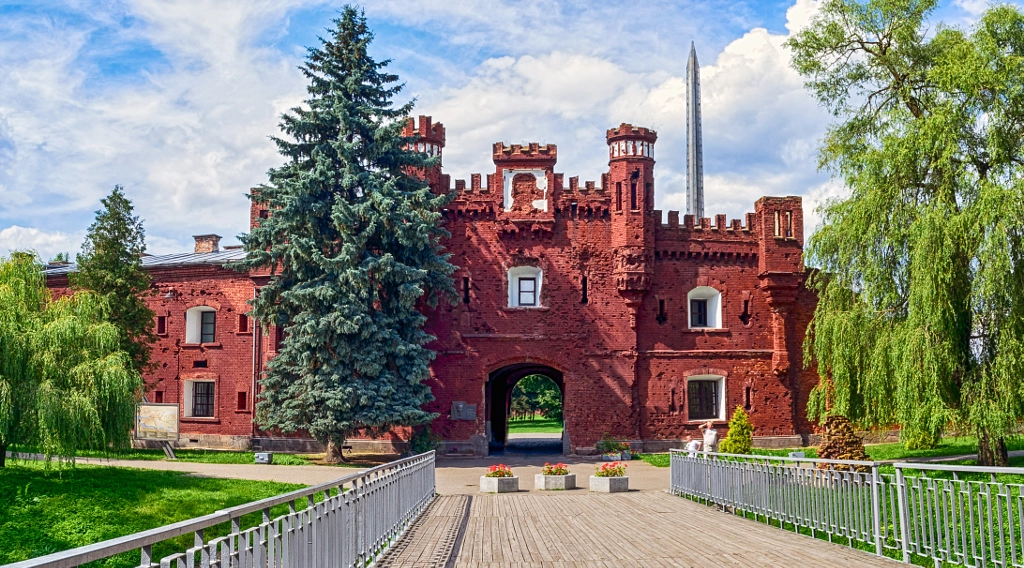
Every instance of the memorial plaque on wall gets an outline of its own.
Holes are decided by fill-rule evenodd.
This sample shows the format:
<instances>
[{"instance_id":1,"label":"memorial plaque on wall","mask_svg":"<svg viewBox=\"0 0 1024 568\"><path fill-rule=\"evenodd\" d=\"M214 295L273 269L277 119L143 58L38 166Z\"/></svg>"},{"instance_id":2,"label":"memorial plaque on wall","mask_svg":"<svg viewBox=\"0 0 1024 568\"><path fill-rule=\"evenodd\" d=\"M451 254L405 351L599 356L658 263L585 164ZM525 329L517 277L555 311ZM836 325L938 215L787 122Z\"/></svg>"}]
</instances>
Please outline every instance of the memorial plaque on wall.
<instances>
[{"instance_id":1,"label":"memorial plaque on wall","mask_svg":"<svg viewBox=\"0 0 1024 568\"><path fill-rule=\"evenodd\" d=\"M475 421L477 418L477 404L468 404L462 401L456 401L452 403L451 416L451 420L462 420Z\"/></svg>"}]
</instances>

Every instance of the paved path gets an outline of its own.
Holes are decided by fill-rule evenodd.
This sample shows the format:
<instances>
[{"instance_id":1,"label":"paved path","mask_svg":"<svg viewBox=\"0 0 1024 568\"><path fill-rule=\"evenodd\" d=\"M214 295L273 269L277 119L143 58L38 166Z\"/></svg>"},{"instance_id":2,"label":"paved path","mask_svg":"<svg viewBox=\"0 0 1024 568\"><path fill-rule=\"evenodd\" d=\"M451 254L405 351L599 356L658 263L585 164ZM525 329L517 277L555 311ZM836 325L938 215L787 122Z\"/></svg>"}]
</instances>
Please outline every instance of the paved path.
<instances>
[{"instance_id":1,"label":"paved path","mask_svg":"<svg viewBox=\"0 0 1024 568\"><path fill-rule=\"evenodd\" d=\"M258 481L271 481L309 485L314 485L334 480L361 471L361 468L313 465L298 465L294 466L245 464L214 464L178 461L144 460L126 460L99 458L76 458L76 463L83 464L185 472L204 477L244 479Z\"/></svg>"},{"instance_id":2,"label":"paved path","mask_svg":"<svg viewBox=\"0 0 1024 568\"><path fill-rule=\"evenodd\" d=\"M377 565L394 568L443 568L680 567L729 566L782 567L855 566L895 568L897 562L747 520L662 492L631 492L623 494L593 494L583 490L551 493L526 493L495 495L444 495L437 497L420 519Z\"/></svg>"},{"instance_id":3,"label":"paved path","mask_svg":"<svg viewBox=\"0 0 1024 568\"><path fill-rule=\"evenodd\" d=\"M437 492L442 495L465 494L479 494L479 477L485 473L490 465L501 463L509 465L520 479L520 492L533 491L534 475L540 473L545 462L562 462L569 466L570 471L577 474L578 483L583 484L589 483L589 477L601 462L594 458L563 456L546 456L510 455L510 456L464 459L439 459L436 466ZM642 491L664 491L669 489L669 469L655 467L639 460L626 462L631 489Z\"/></svg>"}]
</instances>

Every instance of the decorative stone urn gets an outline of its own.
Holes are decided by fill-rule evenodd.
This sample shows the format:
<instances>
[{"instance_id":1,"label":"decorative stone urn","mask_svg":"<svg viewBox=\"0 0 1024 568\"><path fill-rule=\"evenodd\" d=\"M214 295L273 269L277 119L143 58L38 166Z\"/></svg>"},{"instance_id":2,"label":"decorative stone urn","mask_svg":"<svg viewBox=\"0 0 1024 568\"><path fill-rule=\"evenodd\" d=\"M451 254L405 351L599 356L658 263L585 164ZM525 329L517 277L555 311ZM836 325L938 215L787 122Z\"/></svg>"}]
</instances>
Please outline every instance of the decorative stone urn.
<instances>
[{"instance_id":1,"label":"decorative stone urn","mask_svg":"<svg viewBox=\"0 0 1024 568\"><path fill-rule=\"evenodd\" d=\"M628 476L612 477L600 477L591 475L590 480L590 491L595 492L615 493L616 492L626 492L629 490L628 485Z\"/></svg>"},{"instance_id":2,"label":"decorative stone urn","mask_svg":"<svg viewBox=\"0 0 1024 568\"><path fill-rule=\"evenodd\" d=\"M507 477L492 477L480 476L480 492L485 493L507 493L519 491L519 476Z\"/></svg>"},{"instance_id":3,"label":"decorative stone urn","mask_svg":"<svg viewBox=\"0 0 1024 568\"><path fill-rule=\"evenodd\" d=\"M576 488L576 475L571 473L564 475L551 475L535 474L535 490L567 490Z\"/></svg>"}]
</instances>

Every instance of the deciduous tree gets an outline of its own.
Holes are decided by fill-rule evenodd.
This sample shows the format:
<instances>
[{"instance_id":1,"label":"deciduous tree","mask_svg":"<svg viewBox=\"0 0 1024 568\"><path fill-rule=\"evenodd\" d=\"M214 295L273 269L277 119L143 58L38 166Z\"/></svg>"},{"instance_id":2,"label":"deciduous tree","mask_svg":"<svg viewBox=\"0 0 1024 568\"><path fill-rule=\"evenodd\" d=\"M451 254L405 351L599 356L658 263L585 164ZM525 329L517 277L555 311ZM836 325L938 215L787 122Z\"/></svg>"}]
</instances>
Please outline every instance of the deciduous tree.
<instances>
[{"instance_id":1,"label":"deciduous tree","mask_svg":"<svg viewBox=\"0 0 1024 568\"><path fill-rule=\"evenodd\" d=\"M434 353L424 346L434 339L423 330L422 305L456 298L450 274L455 271L439 242L447 233L440 224L440 210L451 196L433 194L428 185L410 172L436 164L436 159L410 149L414 140L400 134L412 103L396 107L391 100L402 88L397 76L384 71L389 61L375 61L367 51L373 36L361 11L347 6L319 47L310 48L302 70L309 81L307 100L281 117L282 138L273 138L286 163L269 171L269 182L252 191L251 199L272 213L242 239L247 255L241 269L269 268L273 275L252 304L252 314L266 326L282 326L286 331L281 349L267 366L256 418L261 427L289 432L304 430L330 446L332 459L341 459L339 448L354 432L381 433L394 426L423 424L435 416L421 408L433 398L425 382Z\"/></svg>"},{"instance_id":2,"label":"deciduous tree","mask_svg":"<svg viewBox=\"0 0 1024 568\"><path fill-rule=\"evenodd\" d=\"M849 197L833 201L823 208L823 224L809 240L808 262L820 268L809 283L820 299L804 346L822 376L809 405L812 417L843 414L862 426L900 425L910 439L931 440L950 423L978 434L981 464L1006 464L1005 436L1016 433L1024 410L1024 174L1024 15L1013 6L990 8L970 31L928 23L935 0L825 0L811 25L790 39L795 65L814 94L838 119L828 130L821 149L821 163L849 187Z\"/></svg>"},{"instance_id":3,"label":"deciduous tree","mask_svg":"<svg viewBox=\"0 0 1024 568\"><path fill-rule=\"evenodd\" d=\"M120 349L120 330L106 319L107 308L102 297L86 291L53 301L45 284L42 267L31 254L16 253L9 259L0 259L0 467L4 466L6 451L13 445L39 446L48 455L71 460L81 448L119 449L127 448L143 381L126 353Z\"/></svg>"}]
</instances>

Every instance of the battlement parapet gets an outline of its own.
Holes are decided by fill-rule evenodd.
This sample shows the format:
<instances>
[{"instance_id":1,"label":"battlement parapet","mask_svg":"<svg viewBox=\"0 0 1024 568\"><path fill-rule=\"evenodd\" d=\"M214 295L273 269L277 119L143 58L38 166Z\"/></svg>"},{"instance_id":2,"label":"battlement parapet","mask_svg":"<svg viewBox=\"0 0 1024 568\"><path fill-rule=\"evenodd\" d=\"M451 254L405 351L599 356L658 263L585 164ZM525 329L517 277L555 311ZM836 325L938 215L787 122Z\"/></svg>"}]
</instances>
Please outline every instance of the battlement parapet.
<instances>
[{"instance_id":1,"label":"battlement parapet","mask_svg":"<svg viewBox=\"0 0 1024 568\"><path fill-rule=\"evenodd\" d=\"M633 139L642 140L653 144L657 139L657 131L643 127L634 126L628 123L623 123L616 127L608 129L606 135L606 139L609 144L614 141L625 139Z\"/></svg>"},{"instance_id":2,"label":"battlement parapet","mask_svg":"<svg viewBox=\"0 0 1024 568\"><path fill-rule=\"evenodd\" d=\"M658 230L659 238L676 239L705 239L738 238L746 240L757 236L756 213L746 213L744 222L738 219L727 220L727 216L722 214L716 215L713 219L707 217L699 219L692 215L683 215L681 223L679 211L668 211L667 222L663 219L663 211L654 209L653 213Z\"/></svg>"},{"instance_id":3,"label":"battlement parapet","mask_svg":"<svg viewBox=\"0 0 1024 568\"><path fill-rule=\"evenodd\" d=\"M614 161L624 159L653 158L654 145L657 139L657 132L643 127L637 127L623 122L619 127L608 129L606 137L609 148L609 160Z\"/></svg>"},{"instance_id":4,"label":"battlement parapet","mask_svg":"<svg viewBox=\"0 0 1024 568\"><path fill-rule=\"evenodd\" d=\"M506 144L502 142L497 142L493 144L492 156L495 164L527 161L533 163L538 161L548 163L553 166L557 159L557 146L554 144L540 144L535 142L526 144Z\"/></svg>"},{"instance_id":5,"label":"battlement parapet","mask_svg":"<svg viewBox=\"0 0 1024 568\"><path fill-rule=\"evenodd\" d=\"M445 128L442 123L432 123L432 119L430 116L420 115L417 120L411 117L408 118L406 124L403 128L402 135L406 137L419 137L421 141L435 144L443 148L445 146L446 136Z\"/></svg>"}]
</instances>

